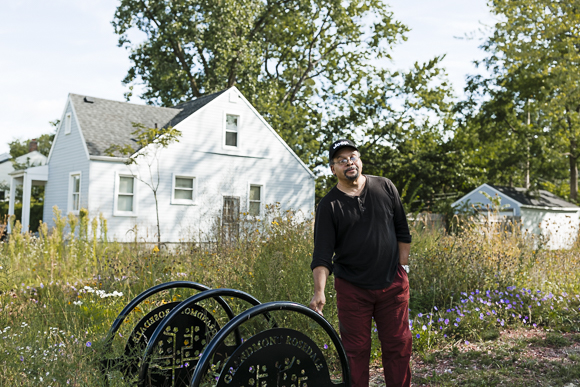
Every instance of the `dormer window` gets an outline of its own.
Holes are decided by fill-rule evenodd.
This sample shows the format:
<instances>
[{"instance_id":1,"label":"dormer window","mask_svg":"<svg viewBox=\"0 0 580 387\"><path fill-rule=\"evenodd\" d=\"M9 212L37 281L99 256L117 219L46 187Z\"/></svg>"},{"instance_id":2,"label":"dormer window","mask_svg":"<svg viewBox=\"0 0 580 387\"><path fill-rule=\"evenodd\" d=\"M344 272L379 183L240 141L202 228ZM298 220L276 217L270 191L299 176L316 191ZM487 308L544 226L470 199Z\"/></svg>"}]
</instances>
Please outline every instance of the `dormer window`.
<instances>
[{"instance_id":1,"label":"dormer window","mask_svg":"<svg viewBox=\"0 0 580 387\"><path fill-rule=\"evenodd\" d=\"M225 146L230 147L238 147L239 120L240 116L228 114L226 116L225 139Z\"/></svg>"}]
</instances>

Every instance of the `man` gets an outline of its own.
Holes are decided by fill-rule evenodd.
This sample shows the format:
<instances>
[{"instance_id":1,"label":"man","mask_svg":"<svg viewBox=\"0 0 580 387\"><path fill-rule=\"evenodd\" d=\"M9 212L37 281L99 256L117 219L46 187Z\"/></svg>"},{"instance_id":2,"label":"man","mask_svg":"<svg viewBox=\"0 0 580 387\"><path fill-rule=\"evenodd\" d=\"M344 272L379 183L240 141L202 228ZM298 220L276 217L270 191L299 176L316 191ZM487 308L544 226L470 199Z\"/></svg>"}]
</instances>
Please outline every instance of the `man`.
<instances>
[{"instance_id":1,"label":"man","mask_svg":"<svg viewBox=\"0 0 580 387\"><path fill-rule=\"evenodd\" d=\"M349 360L353 387L368 386L371 342L371 322L374 317L381 343L385 381L387 386L410 386L411 375L409 363L412 345L412 340L408 318L409 286L407 274L401 265L408 265L411 237L403 207L398 193L392 182L386 178L362 174L362 162L356 145L351 140L341 139L330 145L329 160L331 170L338 180L337 185L321 200L317 209L314 235L315 243L311 267L314 279L314 295L310 303L311 308L321 314L326 301L324 291L327 277L334 272L340 333Z\"/></svg>"}]
</instances>

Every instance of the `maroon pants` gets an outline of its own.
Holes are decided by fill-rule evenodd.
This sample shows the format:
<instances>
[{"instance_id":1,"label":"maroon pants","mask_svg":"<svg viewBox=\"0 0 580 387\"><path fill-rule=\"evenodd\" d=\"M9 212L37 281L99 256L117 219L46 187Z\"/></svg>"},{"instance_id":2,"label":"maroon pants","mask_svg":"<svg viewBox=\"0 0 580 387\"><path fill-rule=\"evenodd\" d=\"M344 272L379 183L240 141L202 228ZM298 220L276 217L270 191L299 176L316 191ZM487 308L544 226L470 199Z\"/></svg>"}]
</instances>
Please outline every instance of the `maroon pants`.
<instances>
[{"instance_id":1,"label":"maroon pants","mask_svg":"<svg viewBox=\"0 0 580 387\"><path fill-rule=\"evenodd\" d=\"M371 322L374 317L382 350L382 359L386 386L410 386L411 376L409 363L412 349L412 337L409 327L408 313L409 293L409 284L407 274L400 265L397 274L390 287L383 289L372 290L360 288L340 278L335 278L340 333L349 361L351 372L352 387L369 387L369 367L371 344Z\"/></svg>"}]
</instances>

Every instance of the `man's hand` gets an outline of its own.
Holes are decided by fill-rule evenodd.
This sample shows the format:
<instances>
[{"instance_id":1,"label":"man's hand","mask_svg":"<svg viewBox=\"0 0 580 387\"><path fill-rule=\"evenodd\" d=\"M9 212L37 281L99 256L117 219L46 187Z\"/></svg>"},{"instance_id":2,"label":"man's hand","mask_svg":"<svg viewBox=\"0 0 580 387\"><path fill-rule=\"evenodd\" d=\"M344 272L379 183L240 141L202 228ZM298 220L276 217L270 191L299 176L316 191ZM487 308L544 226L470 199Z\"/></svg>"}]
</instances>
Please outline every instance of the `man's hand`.
<instances>
[{"instance_id":1,"label":"man's hand","mask_svg":"<svg viewBox=\"0 0 580 387\"><path fill-rule=\"evenodd\" d=\"M322 310L326 302L326 300L324 292L327 278L330 274L329 269L323 266L318 266L313 269L314 289L314 295L309 305L309 307L321 315L323 315Z\"/></svg>"},{"instance_id":2,"label":"man's hand","mask_svg":"<svg viewBox=\"0 0 580 387\"><path fill-rule=\"evenodd\" d=\"M326 302L326 298L325 297L324 292L315 292L314 296L310 302L309 307L318 313L322 316L323 316L322 310Z\"/></svg>"},{"instance_id":3,"label":"man's hand","mask_svg":"<svg viewBox=\"0 0 580 387\"><path fill-rule=\"evenodd\" d=\"M409 264L410 244L411 243L408 243L398 242L399 256L399 264L402 265L407 265Z\"/></svg>"}]
</instances>

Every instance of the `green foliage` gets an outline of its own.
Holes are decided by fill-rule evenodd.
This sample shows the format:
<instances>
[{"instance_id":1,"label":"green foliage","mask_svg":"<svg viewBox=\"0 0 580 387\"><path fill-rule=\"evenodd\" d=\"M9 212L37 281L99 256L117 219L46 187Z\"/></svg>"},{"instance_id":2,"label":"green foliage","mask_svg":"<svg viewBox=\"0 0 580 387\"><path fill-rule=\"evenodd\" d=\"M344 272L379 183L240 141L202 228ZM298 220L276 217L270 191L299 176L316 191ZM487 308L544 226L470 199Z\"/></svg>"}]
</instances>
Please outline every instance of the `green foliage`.
<instances>
[{"instance_id":1,"label":"green foliage","mask_svg":"<svg viewBox=\"0 0 580 387\"><path fill-rule=\"evenodd\" d=\"M333 0L320 0L309 2L301 0L285 1L280 0L265 2L253 0L241 1L226 0L221 2L151 1L123 0L117 9L112 23L119 37L119 45L130 49L130 59L133 65L124 80L129 86L142 81L147 89L142 96L151 103L169 106L236 85L298 155L311 167L320 163L321 154L327 143L319 143L323 113L331 99L340 99L353 92L361 80L377 77L377 70L372 61L378 58L388 58L393 45L402 40L407 28L395 20L387 5L379 0L358 0L345 3ZM131 29L137 29L146 33L147 39L142 43L132 42L129 37Z\"/></svg>"},{"instance_id":2,"label":"green foliage","mask_svg":"<svg viewBox=\"0 0 580 387\"><path fill-rule=\"evenodd\" d=\"M580 56L578 27L579 1L556 2L547 0L492 0L490 4L492 13L498 17L493 33L481 47L491 55L482 62L491 74L489 80L474 76L467 88L473 98L484 97L477 102L472 100L473 106L483 102L481 108L476 114L470 130L477 133L481 141L481 149L477 149L490 157L490 172L497 175L497 179L524 182L526 170L532 175L530 183L536 185L543 181L553 181L568 173L570 188L570 200L577 200L578 173L577 168L579 154L577 140L580 133L580 102L579 75L575 69Z\"/></svg>"},{"instance_id":3,"label":"green foliage","mask_svg":"<svg viewBox=\"0 0 580 387\"><path fill-rule=\"evenodd\" d=\"M38 201L32 196L30 206L30 217L29 230L32 232L37 232L40 224L42 220L43 216L44 202ZM4 219L8 215L9 203L8 201L4 202L0 202L0 220ZM21 220L22 212L22 202L16 202L14 206L14 214L17 220Z\"/></svg>"},{"instance_id":4,"label":"green foliage","mask_svg":"<svg viewBox=\"0 0 580 387\"><path fill-rule=\"evenodd\" d=\"M277 206L271 206L264 220L245 218L240 225L240 240L235 244L202 245L193 240L161 250L150 244L136 242L123 244L107 240L106 219L81 211L79 216L62 217L58 209L54 208L55 228L49 232L43 222L39 238L19 233L20 223L13 221L14 232L7 243L0 243L0 326L3 351L0 358L4 381L9 384L38 385L41 377L60 385L70 384L99 386L103 383L96 370L101 357L102 341L114 319L123 306L145 289L163 282L185 279L199 282L214 288L236 288L250 293L261 301L289 300L307 304L312 294L312 279L309 267L312 248L312 223L300 221L293 211L281 212ZM556 331L580 331L579 307L580 257L578 244L572 250L552 251L537 249L516 230L509 234L492 225L472 225L455 236L421 228L414 228L410 272L412 330L415 350L429 357L428 349L441 347L456 348L455 359L462 360L464 342L494 340L501 329L521 328L533 325ZM127 337L138 320L155 307L167 302L183 300L193 293L177 290L160 294L130 313L114 341L113 351L121 351ZM321 348L329 344L327 336L306 319L294 318L275 313L275 321L308 331ZM338 328L334 291L331 277L326 287L327 299L325 318ZM224 324L229 319L211 303L203 304ZM381 357L377 335L373 333L373 359ZM554 333L546 343L559 347L564 343ZM249 306L228 300L237 314ZM325 353L329 355L332 367L336 367L336 355L330 347ZM113 385L122 386L124 382L116 378Z\"/></svg>"}]
</instances>

